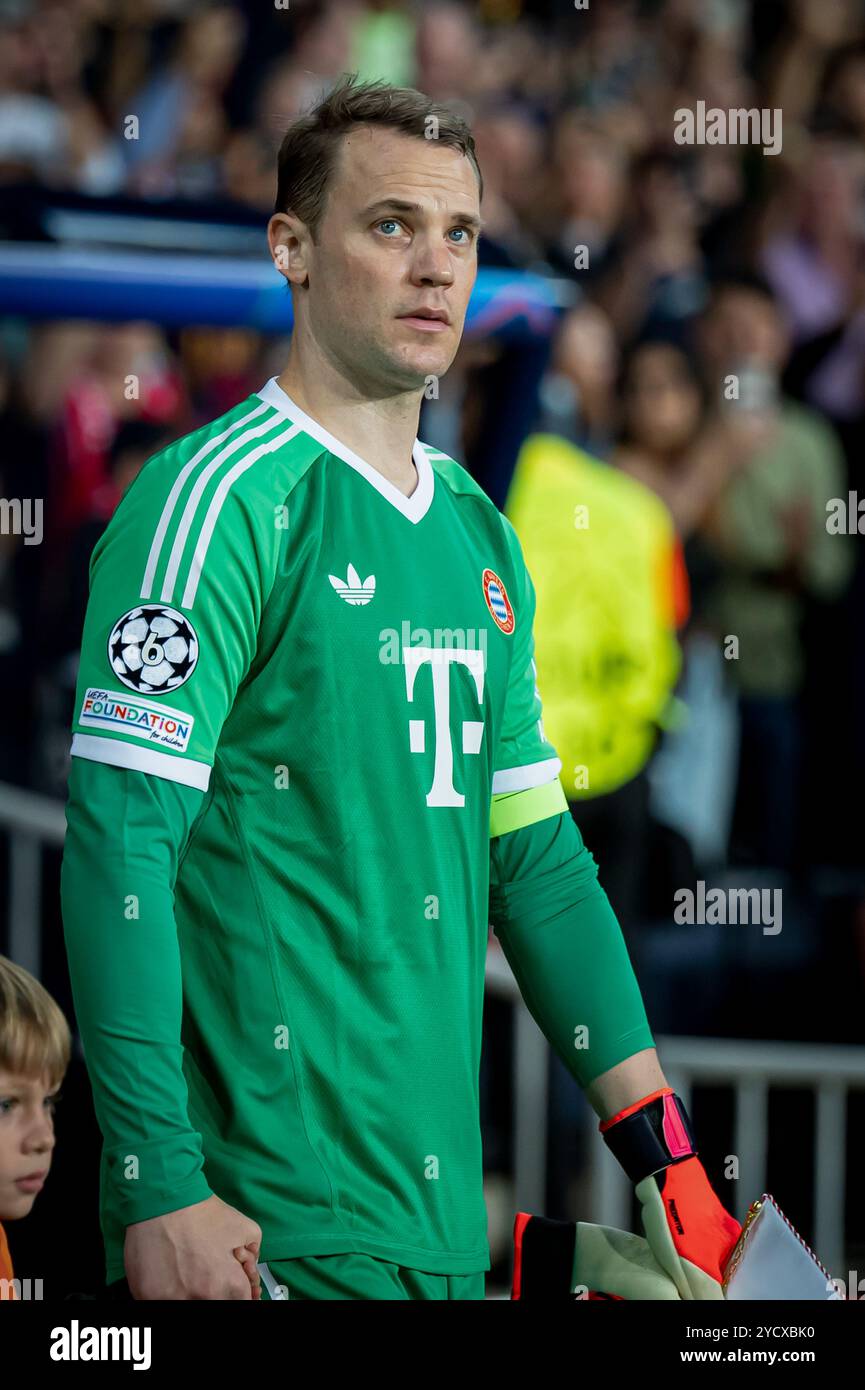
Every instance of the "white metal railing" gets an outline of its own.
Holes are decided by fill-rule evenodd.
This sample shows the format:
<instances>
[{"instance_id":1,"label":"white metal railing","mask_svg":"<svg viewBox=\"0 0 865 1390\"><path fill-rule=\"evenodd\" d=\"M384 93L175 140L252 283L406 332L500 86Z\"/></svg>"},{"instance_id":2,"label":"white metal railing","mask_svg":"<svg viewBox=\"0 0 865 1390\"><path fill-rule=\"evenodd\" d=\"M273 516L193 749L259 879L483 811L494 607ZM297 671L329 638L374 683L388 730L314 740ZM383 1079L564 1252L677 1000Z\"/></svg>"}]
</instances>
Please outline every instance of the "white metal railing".
<instances>
[{"instance_id":1,"label":"white metal railing","mask_svg":"<svg viewBox=\"0 0 865 1390\"><path fill-rule=\"evenodd\" d=\"M732 1087L735 1097L734 1152L738 1159L742 1210L765 1189L768 1136L768 1092L770 1087L809 1087L816 1095L816 1113L813 1156L815 1208L815 1249L832 1273L842 1268L844 1260L844 1199L846 1168L847 1101L850 1091L865 1089L865 1048L794 1043L662 1036L655 1039L667 1080L689 1106L693 1086L701 1082ZM514 1085L515 1101L515 1200L518 1208L542 1213L545 1199L549 1045L522 1000L519 989L501 949L495 944L487 954L486 980L488 991L511 1002L515 1009ZM9 834L9 956L39 978L41 972L42 846L61 846L66 832L63 802L0 783L0 828ZM590 1145L591 1207L583 1219L626 1228L630 1224L631 1186L619 1165L599 1137Z\"/></svg>"}]
</instances>

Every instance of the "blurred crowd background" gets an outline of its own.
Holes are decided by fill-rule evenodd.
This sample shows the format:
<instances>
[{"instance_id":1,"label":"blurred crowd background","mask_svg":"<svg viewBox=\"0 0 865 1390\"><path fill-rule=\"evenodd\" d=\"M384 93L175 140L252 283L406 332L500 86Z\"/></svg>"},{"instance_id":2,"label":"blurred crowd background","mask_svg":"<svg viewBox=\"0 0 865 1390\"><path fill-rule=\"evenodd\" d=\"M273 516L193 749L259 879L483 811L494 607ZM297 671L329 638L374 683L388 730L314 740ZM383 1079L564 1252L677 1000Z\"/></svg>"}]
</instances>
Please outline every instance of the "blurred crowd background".
<instances>
[{"instance_id":1,"label":"blurred crowd background","mask_svg":"<svg viewBox=\"0 0 865 1390\"><path fill-rule=\"evenodd\" d=\"M22 187L192 205L217 219L262 219L273 211L276 151L287 124L346 72L417 87L470 119L485 180L481 266L533 271L564 282L567 306L549 342L467 338L436 399L424 403L420 437L458 457L517 524L538 591L538 673L552 739L561 729L564 789L622 922L657 1032L861 1043L865 968L865 880L859 795L865 773L865 581L856 512L865 424L865 5L859 0L601 0L489 0L476 4L371 0L209 3L178 0L0 0L0 216L9 234ZM44 543L0 536L0 781L63 798L75 675L90 552L126 486L152 452L233 405L283 367L288 340L247 330L106 323L4 319L0 333L0 496L44 498ZM585 1146L598 1142L582 1097L557 1061L551 1063L549 1215L578 1215ZM673 893L698 881L783 889L783 932L768 936L755 926L683 927L673 920ZM490 999L483 1076L485 1146L491 1178L509 1169L510 1008ZM782 146L677 143L675 112L698 105L782 112ZM46 893L46 981L72 1017L53 891ZM592 498L587 525L543 562L564 499ZM796 1171L802 1224L809 1220L808 1163L781 1151L771 1159ZM606 728L594 762L580 751L601 722ZM865 1247L865 1214L852 1204L853 1237ZM833 498L843 502L849 526L828 525ZM662 597L637 615L638 597L654 584ZM100 1277L88 1248L81 1282ZM653 533L658 550L621 542ZM123 384L134 373L142 388L130 401ZM79 1078L75 1103L87 1111L86 1084ZM696 1115L711 1132L710 1105Z\"/></svg>"}]
</instances>

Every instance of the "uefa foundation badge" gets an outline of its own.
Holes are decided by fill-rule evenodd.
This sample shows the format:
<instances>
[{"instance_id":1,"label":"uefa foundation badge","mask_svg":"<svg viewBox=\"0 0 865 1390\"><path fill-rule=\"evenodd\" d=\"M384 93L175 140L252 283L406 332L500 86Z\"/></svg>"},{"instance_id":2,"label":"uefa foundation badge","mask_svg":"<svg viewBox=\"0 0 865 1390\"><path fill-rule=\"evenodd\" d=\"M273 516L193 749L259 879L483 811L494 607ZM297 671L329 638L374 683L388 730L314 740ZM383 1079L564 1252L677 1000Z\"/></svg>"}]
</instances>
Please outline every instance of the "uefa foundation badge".
<instances>
[{"instance_id":1,"label":"uefa foundation badge","mask_svg":"<svg viewBox=\"0 0 865 1390\"><path fill-rule=\"evenodd\" d=\"M491 569L485 567L482 577L482 583L485 601L490 612L496 624L503 633L510 635L515 629L515 615L503 582L499 576Z\"/></svg>"}]
</instances>

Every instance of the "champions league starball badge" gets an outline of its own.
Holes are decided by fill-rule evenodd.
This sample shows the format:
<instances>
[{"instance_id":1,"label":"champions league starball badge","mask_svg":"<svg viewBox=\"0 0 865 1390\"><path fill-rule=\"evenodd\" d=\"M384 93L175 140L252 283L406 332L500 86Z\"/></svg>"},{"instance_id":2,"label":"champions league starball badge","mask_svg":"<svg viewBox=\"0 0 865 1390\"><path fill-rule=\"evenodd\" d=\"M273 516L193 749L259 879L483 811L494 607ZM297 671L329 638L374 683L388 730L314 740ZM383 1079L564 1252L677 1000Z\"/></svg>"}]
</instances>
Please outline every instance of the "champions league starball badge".
<instances>
[{"instance_id":1,"label":"champions league starball badge","mask_svg":"<svg viewBox=\"0 0 865 1390\"><path fill-rule=\"evenodd\" d=\"M197 635L189 620L179 612L163 604L144 604L125 613L115 624L108 639L108 658L112 671L123 684L139 693L162 693L175 690L189 679L197 662L199 650Z\"/></svg>"}]
</instances>

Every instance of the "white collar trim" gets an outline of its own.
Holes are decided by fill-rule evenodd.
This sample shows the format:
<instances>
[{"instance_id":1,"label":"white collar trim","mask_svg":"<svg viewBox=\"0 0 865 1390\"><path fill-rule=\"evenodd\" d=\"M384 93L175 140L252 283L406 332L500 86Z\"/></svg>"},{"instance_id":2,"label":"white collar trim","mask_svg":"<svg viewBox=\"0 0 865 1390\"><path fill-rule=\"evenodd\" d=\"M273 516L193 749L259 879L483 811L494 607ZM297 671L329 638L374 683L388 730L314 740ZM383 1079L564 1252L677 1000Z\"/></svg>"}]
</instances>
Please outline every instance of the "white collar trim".
<instances>
[{"instance_id":1,"label":"white collar trim","mask_svg":"<svg viewBox=\"0 0 865 1390\"><path fill-rule=\"evenodd\" d=\"M411 496L407 496L376 469L340 441L298 406L279 385L275 375L255 394L298 425L301 429L358 472L388 501L409 520L415 524L420 521L429 509L433 499L435 475L423 445L415 438L412 455L418 474L418 483Z\"/></svg>"}]
</instances>

